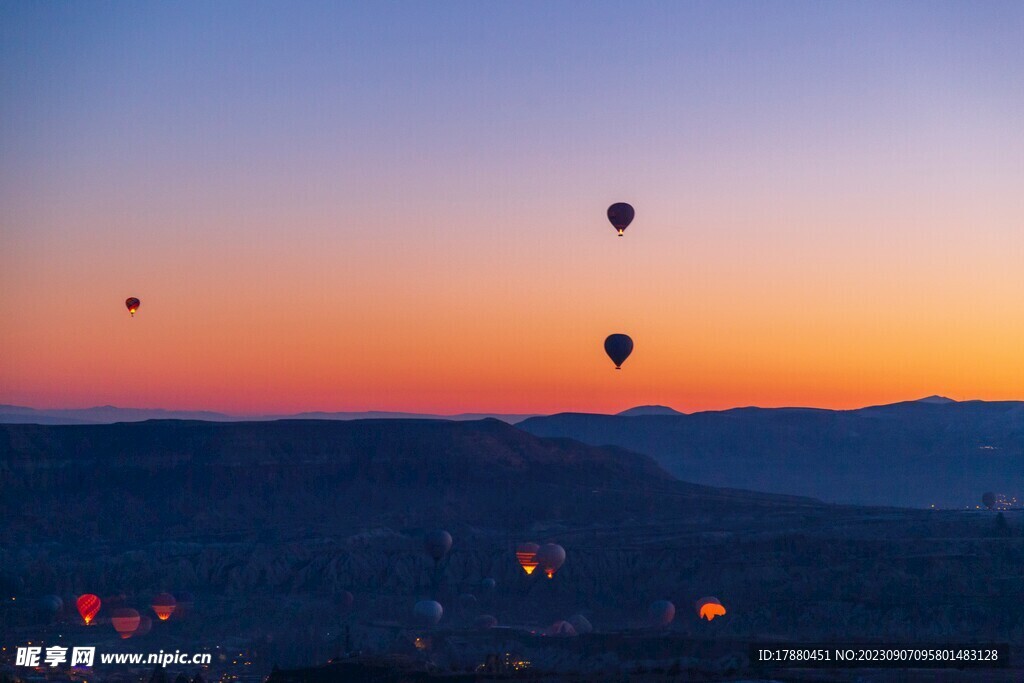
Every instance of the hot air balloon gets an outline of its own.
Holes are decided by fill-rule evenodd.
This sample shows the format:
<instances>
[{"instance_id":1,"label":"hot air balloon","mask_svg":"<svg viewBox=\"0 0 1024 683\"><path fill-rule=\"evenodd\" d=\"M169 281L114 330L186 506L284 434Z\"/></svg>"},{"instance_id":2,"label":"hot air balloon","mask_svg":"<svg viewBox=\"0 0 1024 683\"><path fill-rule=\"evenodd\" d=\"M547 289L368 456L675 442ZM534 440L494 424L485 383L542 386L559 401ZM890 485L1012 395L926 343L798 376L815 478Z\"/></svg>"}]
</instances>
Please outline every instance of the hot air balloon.
<instances>
[{"instance_id":1,"label":"hot air balloon","mask_svg":"<svg viewBox=\"0 0 1024 683\"><path fill-rule=\"evenodd\" d=\"M118 608L112 614L111 623L122 639L126 639L132 636L139 626L141 618L139 614L135 609L129 608Z\"/></svg>"},{"instance_id":2,"label":"hot air balloon","mask_svg":"<svg viewBox=\"0 0 1024 683\"><path fill-rule=\"evenodd\" d=\"M654 601L649 607L648 614L651 624L658 627L663 627L668 625L674 620L676 608L672 602L665 600Z\"/></svg>"},{"instance_id":3,"label":"hot air balloon","mask_svg":"<svg viewBox=\"0 0 1024 683\"><path fill-rule=\"evenodd\" d=\"M634 208L630 204L620 202L612 205L608 208L607 213L608 219L617 231L619 236L622 237L626 228L628 227L634 218L635 214Z\"/></svg>"},{"instance_id":4,"label":"hot air balloon","mask_svg":"<svg viewBox=\"0 0 1024 683\"><path fill-rule=\"evenodd\" d=\"M414 615L419 622L429 627L435 626L441 619L443 615L443 608L438 602L431 600L423 600L416 603L414 607Z\"/></svg>"},{"instance_id":5,"label":"hot air balloon","mask_svg":"<svg viewBox=\"0 0 1024 683\"><path fill-rule=\"evenodd\" d=\"M545 634L551 636L569 637L578 635L575 629L568 621L556 621L546 630Z\"/></svg>"},{"instance_id":6,"label":"hot air balloon","mask_svg":"<svg viewBox=\"0 0 1024 683\"><path fill-rule=\"evenodd\" d=\"M573 627L577 633L581 635L593 632L593 626L586 617L581 614L577 614L570 617L568 621Z\"/></svg>"},{"instance_id":7,"label":"hot air balloon","mask_svg":"<svg viewBox=\"0 0 1024 683\"><path fill-rule=\"evenodd\" d=\"M99 597L93 594L83 594L76 599L76 606L80 614L86 625L89 625L99 611L101 606L101 602Z\"/></svg>"},{"instance_id":8,"label":"hot air balloon","mask_svg":"<svg viewBox=\"0 0 1024 683\"><path fill-rule=\"evenodd\" d=\"M157 595L153 598L151 606L160 621L166 621L176 609L177 602L173 595L165 592Z\"/></svg>"},{"instance_id":9,"label":"hot air balloon","mask_svg":"<svg viewBox=\"0 0 1024 683\"><path fill-rule=\"evenodd\" d=\"M496 586L496 579L489 577L482 579L481 585L484 590L489 592L495 590Z\"/></svg>"},{"instance_id":10,"label":"hot air balloon","mask_svg":"<svg viewBox=\"0 0 1024 683\"><path fill-rule=\"evenodd\" d=\"M129 311L131 317L133 317L135 312L137 311L141 303L139 299L134 297L129 297L125 302L126 307Z\"/></svg>"},{"instance_id":11,"label":"hot air balloon","mask_svg":"<svg viewBox=\"0 0 1024 683\"><path fill-rule=\"evenodd\" d=\"M354 603L354 597L352 593L344 589L337 597L337 601L340 608L345 611L350 610Z\"/></svg>"},{"instance_id":12,"label":"hot air balloon","mask_svg":"<svg viewBox=\"0 0 1024 683\"><path fill-rule=\"evenodd\" d=\"M424 537L424 548L427 554L434 559L435 563L440 561L451 549L453 541L451 536L447 531L441 530L436 530L427 533Z\"/></svg>"},{"instance_id":13,"label":"hot air balloon","mask_svg":"<svg viewBox=\"0 0 1024 683\"><path fill-rule=\"evenodd\" d=\"M634 346L633 341L628 335L622 334L611 334L606 339L604 343L604 348L606 353L615 364L617 371L621 366L631 354Z\"/></svg>"},{"instance_id":14,"label":"hot air balloon","mask_svg":"<svg viewBox=\"0 0 1024 683\"><path fill-rule=\"evenodd\" d=\"M538 563L537 558L537 553L540 547L535 543L528 542L517 545L516 556L518 561L527 575L531 575L536 568Z\"/></svg>"},{"instance_id":15,"label":"hot air balloon","mask_svg":"<svg viewBox=\"0 0 1024 683\"><path fill-rule=\"evenodd\" d=\"M712 620L717 616L722 616L726 614L725 608L717 598L709 596L698 600L695 604L697 610L698 618L703 619Z\"/></svg>"},{"instance_id":16,"label":"hot air balloon","mask_svg":"<svg viewBox=\"0 0 1024 683\"><path fill-rule=\"evenodd\" d=\"M498 620L492 615L485 614L477 617L473 623L474 627L480 629L488 629L496 627L498 624Z\"/></svg>"},{"instance_id":17,"label":"hot air balloon","mask_svg":"<svg viewBox=\"0 0 1024 683\"><path fill-rule=\"evenodd\" d=\"M982 497L982 503L986 508L991 510L995 507L997 499L995 494L992 492L985 492Z\"/></svg>"},{"instance_id":18,"label":"hot air balloon","mask_svg":"<svg viewBox=\"0 0 1024 683\"><path fill-rule=\"evenodd\" d=\"M43 611L51 615L59 613L63 608L63 601L58 595L44 595L39 601L40 606Z\"/></svg>"},{"instance_id":19,"label":"hot air balloon","mask_svg":"<svg viewBox=\"0 0 1024 683\"><path fill-rule=\"evenodd\" d=\"M539 565L550 580L554 575L562 565L566 558L566 552L560 545L549 543L540 547L536 554L536 558Z\"/></svg>"},{"instance_id":20,"label":"hot air balloon","mask_svg":"<svg viewBox=\"0 0 1024 683\"><path fill-rule=\"evenodd\" d=\"M133 637L137 637L146 635L151 631L153 622L149 617L143 615L140 618L139 624L133 634Z\"/></svg>"}]
</instances>

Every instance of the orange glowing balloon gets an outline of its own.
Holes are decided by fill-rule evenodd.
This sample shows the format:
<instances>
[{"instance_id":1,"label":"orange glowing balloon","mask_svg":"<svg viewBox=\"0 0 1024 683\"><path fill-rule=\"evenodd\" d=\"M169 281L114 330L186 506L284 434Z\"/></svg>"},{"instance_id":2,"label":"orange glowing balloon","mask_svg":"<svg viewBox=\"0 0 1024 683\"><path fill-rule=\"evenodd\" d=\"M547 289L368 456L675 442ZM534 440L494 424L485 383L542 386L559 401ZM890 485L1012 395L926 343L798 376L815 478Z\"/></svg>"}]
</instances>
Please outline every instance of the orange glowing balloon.
<instances>
[{"instance_id":1,"label":"orange glowing balloon","mask_svg":"<svg viewBox=\"0 0 1024 683\"><path fill-rule=\"evenodd\" d=\"M153 610L161 621L165 621L171 616L175 609L177 604L176 598L168 593L161 593L154 597L151 605Z\"/></svg>"},{"instance_id":2,"label":"orange glowing balloon","mask_svg":"<svg viewBox=\"0 0 1024 683\"><path fill-rule=\"evenodd\" d=\"M134 297L130 297L126 300L125 304L131 316L133 317L135 312L137 311L140 305L140 300Z\"/></svg>"},{"instance_id":3,"label":"orange glowing balloon","mask_svg":"<svg viewBox=\"0 0 1024 683\"><path fill-rule=\"evenodd\" d=\"M139 627L141 620L141 616L135 609L129 608L121 608L114 611L110 622L123 640L131 637Z\"/></svg>"},{"instance_id":4,"label":"orange glowing balloon","mask_svg":"<svg viewBox=\"0 0 1024 683\"><path fill-rule=\"evenodd\" d=\"M726 610L717 598L711 596L699 599L696 603L698 617L710 621L718 616L722 616L726 614Z\"/></svg>"},{"instance_id":5,"label":"orange glowing balloon","mask_svg":"<svg viewBox=\"0 0 1024 683\"><path fill-rule=\"evenodd\" d=\"M99 597L93 594L83 594L76 599L76 606L80 614L86 625L89 625L99 611L101 606L101 602Z\"/></svg>"},{"instance_id":6,"label":"orange glowing balloon","mask_svg":"<svg viewBox=\"0 0 1024 683\"><path fill-rule=\"evenodd\" d=\"M536 543L528 542L526 543L520 543L517 547L516 556L519 563L527 575L531 575L538 565L537 554L539 547Z\"/></svg>"}]
</instances>

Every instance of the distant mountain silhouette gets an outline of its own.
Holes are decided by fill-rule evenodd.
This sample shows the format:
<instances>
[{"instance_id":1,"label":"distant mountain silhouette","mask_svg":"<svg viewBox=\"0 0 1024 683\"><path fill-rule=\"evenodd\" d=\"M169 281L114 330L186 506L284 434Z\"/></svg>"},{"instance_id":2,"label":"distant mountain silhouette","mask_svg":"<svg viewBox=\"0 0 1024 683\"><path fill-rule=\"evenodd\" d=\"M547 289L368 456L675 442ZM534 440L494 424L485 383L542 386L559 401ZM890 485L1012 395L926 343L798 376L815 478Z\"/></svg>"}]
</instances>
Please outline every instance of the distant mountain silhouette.
<instances>
[{"instance_id":1,"label":"distant mountain silhouette","mask_svg":"<svg viewBox=\"0 0 1024 683\"><path fill-rule=\"evenodd\" d=\"M600 448L565 439L542 439L496 420L469 422L418 420L230 422L170 421L74 426L0 425L0 472L4 472L4 496L0 498L0 511L11 520L27 516L44 525L47 535L66 529L118 530L118 535L140 533L155 537L183 529L214 531L252 526L330 528L388 522L395 528L457 520L468 525L517 526L553 516L583 522L598 515L607 520L668 515L679 505L777 504L788 499L740 491L725 491L678 482L648 457L612 447Z\"/></svg>"},{"instance_id":2,"label":"distant mountain silhouette","mask_svg":"<svg viewBox=\"0 0 1024 683\"><path fill-rule=\"evenodd\" d=\"M363 419L428 419L465 421L491 418L512 424L537 415L533 414L508 414L470 413L451 415L444 415L383 411L343 412L306 412L294 414L275 414L255 416L238 416L212 411L187 411L140 408L122 408L110 405L87 408L65 409L38 409L21 406L0 404L0 424L111 424L121 422L134 422L156 419L198 420L222 422L240 422L288 419L352 420Z\"/></svg>"},{"instance_id":3,"label":"distant mountain silhouette","mask_svg":"<svg viewBox=\"0 0 1024 683\"><path fill-rule=\"evenodd\" d=\"M639 406L625 410L616 415L620 416L664 415L680 415L684 414L670 407L658 405L649 405L645 406Z\"/></svg>"},{"instance_id":4,"label":"distant mountain silhouette","mask_svg":"<svg viewBox=\"0 0 1024 683\"><path fill-rule=\"evenodd\" d=\"M673 416L612 416L581 414L563 414L526 420L518 426L536 435L568 437L595 445L612 445L651 455L666 469L683 480L712 485L816 497L829 502L927 507L931 505L957 507L977 504L983 491L998 491L1021 498L1024 493L1024 402L951 401L938 396L921 400L843 411L802 408L765 409L747 408Z\"/></svg>"},{"instance_id":5,"label":"distant mountain silhouette","mask_svg":"<svg viewBox=\"0 0 1024 683\"><path fill-rule=\"evenodd\" d=\"M933 395L918 400L917 403L943 404L956 403L956 401L943 396L937 395Z\"/></svg>"}]
</instances>

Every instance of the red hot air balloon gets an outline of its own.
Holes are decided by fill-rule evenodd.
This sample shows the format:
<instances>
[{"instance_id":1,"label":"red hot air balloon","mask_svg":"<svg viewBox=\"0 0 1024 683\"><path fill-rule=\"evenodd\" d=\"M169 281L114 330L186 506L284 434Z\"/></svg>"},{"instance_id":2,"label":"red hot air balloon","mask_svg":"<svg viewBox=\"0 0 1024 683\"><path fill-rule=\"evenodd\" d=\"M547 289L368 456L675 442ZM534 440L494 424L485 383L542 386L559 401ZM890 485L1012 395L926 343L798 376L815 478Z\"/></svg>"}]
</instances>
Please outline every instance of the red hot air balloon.
<instances>
[{"instance_id":1,"label":"red hot air balloon","mask_svg":"<svg viewBox=\"0 0 1024 683\"><path fill-rule=\"evenodd\" d=\"M153 610L161 621L166 621L176 609L177 602L173 595L166 593L161 593L154 597L151 605Z\"/></svg>"},{"instance_id":2,"label":"red hot air balloon","mask_svg":"<svg viewBox=\"0 0 1024 683\"><path fill-rule=\"evenodd\" d=\"M139 627L141 619L140 615L135 609L129 608L121 608L114 611L111 618L111 623L122 639L126 639L131 637Z\"/></svg>"},{"instance_id":3,"label":"red hot air balloon","mask_svg":"<svg viewBox=\"0 0 1024 683\"><path fill-rule=\"evenodd\" d=\"M531 575L538 565L537 554L539 547L536 543L528 542L517 545L516 556L519 563L527 575Z\"/></svg>"},{"instance_id":4,"label":"red hot air balloon","mask_svg":"<svg viewBox=\"0 0 1024 683\"><path fill-rule=\"evenodd\" d=\"M129 297L125 302L126 307L129 311L131 317L133 317L135 312L137 311L141 303L139 299L134 297Z\"/></svg>"},{"instance_id":5,"label":"red hot air balloon","mask_svg":"<svg viewBox=\"0 0 1024 683\"><path fill-rule=\"evenodd\" d=\"M628 227L634 218L635 214L634 208L630 204L620 202L612 205L608 208L607 213L608 219L618 232L618 236L622 237L626 228Z\"/></svg>"},{"instance_id":6,"label":"red hot air balloon","mask_svg":"<svg viewBox=\"0 0 1024 683\"><path fill-rule=\"evenodd\" d=\"M536 557L539 565L545 573L548 579L552 579L555 574L565 561L566 557L566 552L560 545L549 543L542 546L538 549Z\"/></svg>"},{"instance_id":7,"label":"red hot air balloon","mask_svg":"<svg viewBox=\"0 0 1024 683\"><path fill-rule=\"evenodd\" d=\"M76 599L76 606L80 614L86 625L89 625L99 611L101 606L101 602L99 597L93 594L83 594Z\"/></svg>"}]
</instances>

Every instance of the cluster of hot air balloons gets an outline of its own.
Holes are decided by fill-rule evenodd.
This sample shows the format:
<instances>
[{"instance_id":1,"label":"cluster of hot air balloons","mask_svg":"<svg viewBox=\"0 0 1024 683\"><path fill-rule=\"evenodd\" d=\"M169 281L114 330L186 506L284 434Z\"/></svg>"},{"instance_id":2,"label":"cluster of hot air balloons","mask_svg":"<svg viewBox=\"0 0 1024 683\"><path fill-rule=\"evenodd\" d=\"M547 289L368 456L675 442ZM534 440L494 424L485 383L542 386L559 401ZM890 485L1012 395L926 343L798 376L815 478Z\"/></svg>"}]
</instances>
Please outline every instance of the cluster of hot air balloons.
<instances>
[{"instance_id":1,"label":"cluster of hot air balloons","mask_svg":"<svg viewBox=\"0 0 1024 683\"><path fill-rule=\"evenodd\" d=\"M651 603L648 609L648 620L652 626L660 628L667 627L676 617L676 606L668 600L658 600ZM705 619L710 622L715 618L726 614L726 610L718 598L711 596L707 596L695 601L695 607L698 619Z\"/></svg>"},{"instance_id":2,"label":"cluster of hot air balloons","mask_svg":"<svg viewBox=\"0 0 1024 683\"><path fill-rule=\"evenodd\" d=\"M551 543L540 545L531 542L519 543L516 550L516 558L526 574L531 575L538 566L550 580L553 576L559 570L566 560L566 553L563 547L557 544Z\"/></svg>"},{"instance_id":3,"label":"cluster of hot air balloons","mask_svg":"<svg viewBox=\"0 0 1024 683\"><path fill-rule=\"evenodd\" d=\"M135 609L128 607L117 607L110 612L110 622L121 638L126 639L136 635L143 635L151 629L152 622L150 618L142 615ZM182 593L182 601L177 600L172 594L164 592L156 595L151 602L151 607L158 620L167 621L179 608L179 602L186 604L191 603L191 596ZM98 615L102 606L102 601L97 595L87 593L79 596L76 600L76 607L84 623L89 626ZM52 608L56 605L55 611L59 611L63 605L58 596L46 596L43 602Z\"/></svg>"},{"instance_id":4,"label":"cluster of hot air balloons","mask_svg":"<svg viewBox=\"0 0 1024 683\"><path fill-rule=\"evenodd\" d=\"M615 365L615 370L620 370L622 365L633 351L634 344L632 339L627 335L622 333L615 333L608 336L604 342L604 350ZM635 210L629 203L620 202L611 205L607 211L608 220L616 230L620 238L624 233L635 217Z\"/></svg>"}]
</instances>

